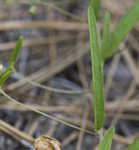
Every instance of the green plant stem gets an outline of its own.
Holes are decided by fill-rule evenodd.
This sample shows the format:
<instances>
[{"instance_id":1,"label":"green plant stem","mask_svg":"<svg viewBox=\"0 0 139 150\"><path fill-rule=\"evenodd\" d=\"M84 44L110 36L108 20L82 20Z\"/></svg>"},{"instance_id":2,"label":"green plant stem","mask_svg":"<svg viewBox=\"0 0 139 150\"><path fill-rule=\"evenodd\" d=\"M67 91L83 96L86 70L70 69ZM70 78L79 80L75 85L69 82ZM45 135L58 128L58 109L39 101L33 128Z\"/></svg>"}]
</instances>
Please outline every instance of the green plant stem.
<instances>
[{"instance_id":1,"label":"green plant stem","mask_svg":"<svg viewBox=\"0 0 139 150\"><path fill-rule=\"evenodd\" d=\"M4 96L9 100L13 102L18 105L23 107L36 113L45 117L56 121L70 127L83 132L93 135L95 135L95 132L89 131L90 130L86 130L82 128L81 128L69 123L59 119L51 115L49 115L45 113L33 108L18 101L14 99L4 92L4 91L0 86L0 93Z\"/></svg>"},{"instance_id":2,"label":"green plant stem","mask_svg":"<svg viewBox=\"0 0 139 150\"><path fill-rule=\"evenodd\" d=\"M15 74L16 72L16 74L19 78L24 80L28 82L27 83L31 84L32 85L46 90L49 91L57 93L68 94L76 95L80 94L84 94L89 92L89 90L81 91L74 91L58 89L47 86L45 86L36 82L30 80L26 78L16 71L17 70L13 67L12 69Z\"/></svg>"},{"instance_id":3,"label":"green plant stem","mask_svg":"<svg viewBox=\"0 0 139 150\"><path fill-rule=\"evenodd\" d=\"M66 11L52 4L47 2L43 2L39 0L37 1L33 0L32 3L37 5L40 4L45 6L49 6L48 7L53 9L59 12L64 15L69 17L73 19L81 22L85 22L85 20L80 19L78 16L74 15L73 14Z\"/></svg>"}]
</instances>

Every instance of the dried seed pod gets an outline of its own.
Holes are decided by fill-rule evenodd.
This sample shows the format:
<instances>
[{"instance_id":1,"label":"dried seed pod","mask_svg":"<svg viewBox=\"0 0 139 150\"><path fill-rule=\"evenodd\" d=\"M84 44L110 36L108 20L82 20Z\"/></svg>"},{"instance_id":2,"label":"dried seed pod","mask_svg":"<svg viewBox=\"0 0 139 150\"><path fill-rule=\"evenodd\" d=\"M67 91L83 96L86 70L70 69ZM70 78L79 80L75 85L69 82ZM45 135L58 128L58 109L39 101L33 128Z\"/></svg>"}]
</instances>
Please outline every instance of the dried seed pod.
<instances>
[{"instance_id":1,"label":"dried seed pod","mask_svg":"<svg viewBox=\"0 0 139 150\"><path fill-rule=\"evenodd\" d=\"M61 144L59 143L60 142L55 139L51 138L47 136L41 136L39 137L34 141L33 145L35 149L36 150L61 150Z\"/></svg>"}]
</instances>

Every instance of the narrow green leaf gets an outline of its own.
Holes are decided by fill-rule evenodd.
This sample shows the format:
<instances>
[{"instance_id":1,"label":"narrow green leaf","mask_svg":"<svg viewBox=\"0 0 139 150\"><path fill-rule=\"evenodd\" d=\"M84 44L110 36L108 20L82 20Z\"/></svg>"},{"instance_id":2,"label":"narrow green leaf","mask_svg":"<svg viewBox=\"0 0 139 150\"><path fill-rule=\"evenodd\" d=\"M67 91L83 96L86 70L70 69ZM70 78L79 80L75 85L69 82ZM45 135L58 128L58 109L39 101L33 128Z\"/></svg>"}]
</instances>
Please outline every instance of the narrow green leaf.
<instances>
[{"instance_id":1,"label":"narrow green leaf","mask_svg":"<svg viewBox=\"0 0 139 150\"><path fill-rule=\"evenodd\" d=\"M18 42L17 40L16 46L13 51L10 58L10 64L2 75L1 74L0 81L0 86L2 86L5 81L6 81L13 71L12 72L12 68L16 60L18 54L22 46L23 38L21 37L19 37Z\"/></svg>"},{"instance_id":2,"label":"narrow green leaf","mask_svg":"<svg viewBox=\"0 0 139 150\"><path fill-rule=\"evenodd\" d=\"M99 145L98 150L110 150L112 142L112 138L114 134L115 130L114 128L110 128L108 131Z\"/></svg>"},{"instance_id":3,"label":"narrow green leaf","mask_svg":"<svg viewBox=\"0 0 139 150\"><path fill-rule=\"evenodd\" d=\"M110 16L109 12L106 12L105 15L104 20L104 24L103 33L101 47L101 51L103 51L105 48L106 44L110 43L109 42L110 34ZM101 53L102 53L103 52L101 52ZM102 55L102 57L103 57L103 56Z\"/></svg>"},{"instance_id":4,"label":"narrow green leaf","mask_svg":"<svg viewBox=\"0 0 139 150\"><path fill-rule=\"evenodd\" d=\"M90 40L91 51L92 65L92 75L93 85L94 103L94 107L95 125L95 129L98 130L102 128L104 123L105 114L104 113L104 94L103 81L102 64L101 56L100 51L98 40L98 35L96 25L96 21L92 6L88 10L88 20L89 24Z\"/></svg>"},{"instance_id":5,"label":"narrow green leaf","mask_svg":"<svg viewBox=\"0 0 139 150\"><path fill-rule=\"evenodd\" d=\"M4 85L3 84L8 78L11 74L12 72L10 69L9 71L5 72L1 78L0 76L0 86Z\"/></svg>"},{"instance_id":6,"label":"narrow green leaf","mask_svg":"<svg viewBox=\"0 0 139 150\"><path fill-rule=\"evenodd\" d=\"M135 140L132 144L128 146L125 150L139 150L139 138Z\"/></svg>"},{"instance_id":7,"label":"narrow green leaf","mask_svg":"<svg viewBox=\"0 0 139 150\"><path fill-rule=\"evenodd\" d=\"M17 44L16 42L16 46L12 52L10 59L10 65L13 66L20 51L22 46L23 40L24 39L20 36L18 39Z\"/></svg>"},{"instance_id":8,"label":"narrow green leaf","mask_svg":"<svg viewBox=\"0 0 139 150\"><path fill-rule=\"evenodd\" d=\"M95 15L96 19L100 18L99 17L99 14L100 10L101 0L91 0L91 7L93 8Z\"/></svg>"},{"instance_id":9,"label":"narrow green leaf","mask_svg":"<svg viewBox=\"0 0 139 150\"><path fill-rule=\"evenodd\" d=\"M110 37L109 44L106 44L105 49L105 51L104 49L102 55L104 58L104 60L108 57L112 56L116 51L120 44L126 37L127 34L133 27L137 22L139 19L139 0L136 1L136 2L123 18L122 18L120 22L115 29L114 32L112 32Z\"/></svg>"},{"instance_id":10,"label":"narrow green leaf","mask_svg":"<svg viewBox=\"0 0 139 150\"><path fill-rule=\"evenodd\" d=\"M3 84L8 78L11 74L12 72L11 66L9 65L5 71L4 70L4 74L3 72L0 78L0 86L4 85Z\"/></svg>"}]
</instances>

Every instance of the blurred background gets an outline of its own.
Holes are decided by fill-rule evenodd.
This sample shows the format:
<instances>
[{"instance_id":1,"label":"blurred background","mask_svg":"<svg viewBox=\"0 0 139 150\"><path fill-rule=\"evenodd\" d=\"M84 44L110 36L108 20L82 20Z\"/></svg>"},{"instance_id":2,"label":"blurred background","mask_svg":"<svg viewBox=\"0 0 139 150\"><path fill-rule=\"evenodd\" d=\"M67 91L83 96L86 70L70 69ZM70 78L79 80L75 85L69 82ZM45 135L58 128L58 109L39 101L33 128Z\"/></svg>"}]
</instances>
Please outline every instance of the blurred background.
<instances>
[{"instance_id":1,"label":"blurred background","mask_svg":"<svg viewBox=\"0 0 139 150\"><path fill-rule=\"evenodd\" d=\"M88 27L87 18L87 11L90 0L38 0L36 6L33 0L0 0L0 63L6 68L8 65L10 54L16 43L19 36L22 35L24 39L22 50L16 62L16 69L23 77L19 76L19 74L13 73L3 87L6 93L17 100L33 108L54 116L67 122L88 130L93 131L93 96L91 76L91 64ZM111 124L115 125L116 129L116 133L114 137L112 150L122 150L135 139L139 136L139 48L139 22L128 35L126 39L121 45L115 56L107 60L104 66L104 85L106 104L106 112L105 129L108 129ZM44 117L17 105L10 101L5 97L0 94L0 150L33 150L31 143L34 139L41 135L48 135L58 139L62 144L62 150L97 150L98 138L92 135L84 133L50 119ZM102 0L100 19L97 24L99 35L101 36L103 30L104 14L107 9L111 14L111 32L120 19L136 0ZM30 12L35 10L35 12Z\"/></svg>"}]
</instances>

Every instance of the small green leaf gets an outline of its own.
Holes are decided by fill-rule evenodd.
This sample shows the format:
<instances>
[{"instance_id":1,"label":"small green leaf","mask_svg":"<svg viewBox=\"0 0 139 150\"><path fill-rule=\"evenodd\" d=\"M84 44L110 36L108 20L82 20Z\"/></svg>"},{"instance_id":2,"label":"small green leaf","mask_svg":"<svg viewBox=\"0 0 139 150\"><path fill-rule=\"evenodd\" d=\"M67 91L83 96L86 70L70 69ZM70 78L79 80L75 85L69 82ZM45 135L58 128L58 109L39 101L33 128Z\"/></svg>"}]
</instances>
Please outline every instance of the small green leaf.
<instances>
[{"instance_id":1,"label":"small green leaf","mask_svg":"<svg viewBox=\"0 0 139 150\"><path fill-rule=\"evenodd\" d=\"M33 14L37 13L36 12L36 8L37 9L35 5L34 5L30 7L29 12Z\"/></svg>"},{"instance_id":2,"label":"small green leaf","mask_svg":"<svg viewBox=\"0 0 139 150\"><path fill-rule=\"evenodd\" d=\"M22 46L23 38L21 37L19 37L18 42L17 40L16 46L13 51L10 58L10 64L5 71L0 77L0 86L2 86L5 81L6 81L13 71L12 70L13 67L16 60L18 54Z\"/></svg>"},{"instance_id":3,"label":"small green leaf","mask_svg":"<svg viewBox=\"0 0 139 150\"><path fill-rule=\"evenodd\" d=\"M101 51L103 51L105 48L106 44L110 43L109 42L110 34L110 16L109 12L107 12L105 13L104 22L103 34L102 38ZM102 53L103 52L101 52L101 53ZM102 57L103 57L103 56L102 55Z\"/></svg>"},{"instance_id":4,"label":"small green leaf","mask_svg":"<svg viewBox=\"0 0 139 150\"><path fill-rule=\"evenodd\" d=\"M128 146L125 150L139 150L139 138L135 140L132 144Z\"/></svg>"},{"instance_id":5,"label":"small green leaf","mask_svg":"<svg viewBox=\"0 0 139 150\"><path fill-rule=\"evenodd\" d=\"M100 10L101 0L91 0L91 7L93 8L95 15L96 19L100 18L99 17L99 14Z\"/></svg>"},{"instance_id":6,"label":"small green leaf","mask_svg":"<svg viewBox=\"0 0 139 150\"><path fill-rule=\"evenodd\" d=\"M3 84L8 78L11 74L12 72L10 69L9 71L5 71L4 73L0 78L0 86L4 85Z\"/></svg>"},{"instance_id":7,"label":"small green leaf","mask_svg":"<svg viewBox=\"0 0 139 150\"><path fill-rule=\"evenodd\" d=\"M2 86L5 81L6 81L13 71L12 70L11 66L9 65L2 75L1 74L0 81L0 86Z\"/></svg>"},{"instance_id":8,"label":"small green leaf","mask_svg":"<svg viewBox=\"0 0 139 150\"><path fill-rule=\"evenodd\" d=\"M13 66L20 51L22 46L23 40L24 39L20 36L18 39L17 44L16 42L16 46L12 52L10 59L10 65Z\"/></svg>"},{"instance_id":9,"label":"small green leaf","mask_svg":"<svg viewBox=\"0 0 139 150\"><path fill-rule=\"evenodd\" d=\"M126 36L137 22L139 19L139 0L136 1L136 2L123 18L122 18L120 22L115 29L114 32L111 33L109 43L107 44L106 42L105 47L105 48L102 53L103 58L104 60L108 57L112 56L116 51L120 44L126 37Z\"/></svg>"},{"instance_id":10,"label":"small green leaf","mask_svg":"<svg viewBox=\"0 0 139 150\"><path fill-rule=\"evenodd\" d=\"M94 103L94 109L95 125L95 129L98 130L102 128L104 123L105 114L104 113L104 94L103 81L102 64L101 56L100 51L98 40L98 35L96 25L96 21L92 6L91 8L90 6L88 10L88 21L89 25L90 39L91 52L92 64L92 75L93 85Z\"/></svg>"},{"instance_id":11,"label":"small green leaf","mask_svg":"<svg viewBox=\"0 0 139 150\"><path fill-rule=\"evenodd\" d=\"M110 128L106 134L103 139L100 143L98 149L99 150L110 150L112 142L112 138L114 134L115 130L114 128Z\"/></svg>"}]
</instances>

